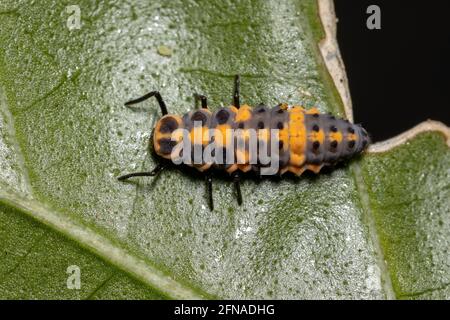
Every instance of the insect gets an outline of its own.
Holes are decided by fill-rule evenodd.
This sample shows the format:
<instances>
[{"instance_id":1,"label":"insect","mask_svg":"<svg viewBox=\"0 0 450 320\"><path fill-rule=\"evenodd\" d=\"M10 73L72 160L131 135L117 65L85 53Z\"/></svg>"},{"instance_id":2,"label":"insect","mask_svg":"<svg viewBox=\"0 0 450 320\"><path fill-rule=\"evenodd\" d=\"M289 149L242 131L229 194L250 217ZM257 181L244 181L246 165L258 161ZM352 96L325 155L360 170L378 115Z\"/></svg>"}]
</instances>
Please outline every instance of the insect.
<instances>
[{"instance_id":1,"label":"insect","mask_svg":"<svg viewBox=\"0 0 450 320\"><path fill-rule=\"evenodd\" d=\"M276 174L281 175L289 171L299 177L306 169L318 173L323 166L332 166L341 161L349 159L365 150L371 141L365 129L344 119L338 119L330 114L320 114L317 108L306 110L300 106L289 106L283 103L271 108L261 104L253 108L240 102L240 78L237 74L235 80L232 106L211 111L208 106L207 98L203 95L194 95L201 103L201 108L182 115L169 114L165 102L158 91L152 91L139 98L126 102L126 107L143 101L151 97L155 97L159 105L162 115L156 124L153 135L153 147L161 161L151 172L136 172L117 177L121 181L137 176L155 176L171 164L170 160L177 151L181 157L184 150L180 151L176 148L183 142L188 145L190 150L199 147L202 152L214 142L215 150L223 151L220 156L212 152L213 160L188 163L205 174L209 206L213 211L212 178L214 170L224 170L231 175L235 186L238 204L242 204L240 180L242 174L253 170L259 174L270 165L276 164ZM258 142L256 150L260 151L262 145L276 141L275 148L266 148L277 157L271 157L269 162L263 163L261 153L257 153L251 162L250 147L246 133L253 130ZM229 136L227 132L239 129L244 138L244 143L236 144L235 136ZM187 136L175 135L181 128L189 134ZM216 136L209 134L213 130L221 134ZM232 156L225 161L226 156L231 150ZM198 133L201 140L192 137ZM274 131L276 135L269 135L270 131Z\"/></svg>"}]
</instances>

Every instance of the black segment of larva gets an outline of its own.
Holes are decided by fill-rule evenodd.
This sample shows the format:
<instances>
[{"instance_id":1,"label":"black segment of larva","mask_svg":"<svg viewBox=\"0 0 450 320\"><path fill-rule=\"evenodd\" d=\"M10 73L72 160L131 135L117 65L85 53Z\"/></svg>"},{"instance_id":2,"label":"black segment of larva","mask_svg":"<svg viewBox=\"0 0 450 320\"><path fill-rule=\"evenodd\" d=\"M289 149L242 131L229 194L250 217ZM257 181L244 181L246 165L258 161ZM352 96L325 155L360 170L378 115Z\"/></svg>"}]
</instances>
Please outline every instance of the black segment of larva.
<instances>
[{"instance_id":1,"label":"black segment of larva","mask_svg":"<svg viewBox=\"0 0 450 320\"><path fill-rule=\"evenodd\" d=\"M334 116L327 114L321 114L317 118L308 116L307 120L317 124L323 131L324 137L323 143L316 149L314 149L314 145L310 144L311 155L308 153L307 163L317 163L317 160L324 164L331 163L335 163L341 156L344 149L348 154L349 150L344 146L343 142L336 141L335 135L343 134L343 130L347 127L342 120L334 118ZM314 128L310 127L312 131ZM343 141L345 138L343 135Z\"/></svg>"},{"instance_id":2,"label":"black segment of larva","mask_svg":"<svg viewBox=\"0 0 450 320\"><path fill-rule=\"evenodd\" d=\"M279 158L282 159L283 159L284 163L288 164L290 159L290 151L286 149L280 149L279 152Z\"/></svg>"},{"instance_id":3,"label":"black segment of larva","mask_svg":"<svg viewBox=\"0 0 450 320\"><path fill-rule=\"evenodd\" d=\"M164 134L165 133L171 133L175 131L178 127L178 122L172 117L166 117L162 119L160 125L159 132Z\"/></svg>"},{"instance_id":4,"label":"black segment of larva","mask_svg":"<svg viewBox=\"0 0 450 320\"><path fill-rule=\"evenodd\" d=\"M319 141L312 140L311 135L317 133L322 125L323 116L319 114L316 117L316 114L304 114L304 121L305 125L307 140L305 157L306 155L306 164L317 164L321 163L324 155L322 151L323 147Z\"/></svg>"},{"instance_id":5,"label":"black segment of larva","mask_svg":"<svg viewBox=\"0 0 450 320\"><path fill-rule=\"evenodd\" d=\"M348 147L350 148L354 148L355 144L355 141L354 140L350 140L349 142L348 140Z\"/></svg>"},{"instance_id":6,"label":"black segment of larva","mask_svg":"<svg viewBox=\"0 0 450 320\"><path fill-rule=\"evenodd\" d=\"M172 140L169 138L162 138L158 140L158 143L160 147L159 151L163 154L168 155L166 154L170 154L175 146L176 146L177 142Z\"/></svg>"},{"instance_id":7,"label":"black segment of larva","mask_svg":"<svg viewBox=\"0 0 450 320\"><path fill-rule=\"evenodd\" d=\"M265 113L267 110L266 106L264 104L260 104L254 109L254 113Z\"/></svg>"},{"instance_id":8,"label":"black segment of larva","mask_svg":"<svg viewBox=\"0 0 450 320\"><path fill-rule=\"evenodd\" d=\"M235 125L235 112L232 111L232 108L227 108L223 107L218 109L211 115L210 125L208 126L211 128L215 128L220 125L226 125L226 124L231 126Z\"/></svg>"},{"instance_id":9,"label":"black segment of larva","mask_svg":"<svg viewBox=\"0 0 450 320\"><path fill-rule=\"evenodd\" d=\"M274 106L267 114L267 124L268 122L267 128L270 129L282 130L288 128L288 125L290 117L290 113L286 112L278 113L280 106ZM289 146L289 141L285 141L288 143L283 143L282 148L278 150L279 168L280 171L284 170L289 164L291 152ZM270 155L270 148L271 142L268 140L269 146L268 154ZM279 141L278 146L279 148L282 141Z\"/></svg>"},{"instance_id":10,"label":"black segment of larva","mask_svg":"<svg viewBox=\"0 0 450 320\"><path fill-rule=\"evenodd\" d=\"M221 149L216 150L218 151L217 155L215 152L214 155L215 160L214 165L219 168L225 168L226 159L227 155L227 150L225 147Z\"/></svg>"},{"instance_id":11,"label":"black segment of larva","mask_svg":"<svg viewBox=\"0 0 450 320\"><path fill-rule=\"evenodd\" d=\"M202 156L198 157L198 159L195 158L196 153L195 152L196 149L202 151L202 155L203 154L204 148L204 146L200 144L195 144L195 143L191 145L191 160L193 165L196 166L205 164L202 158Z\"/></svg>"},{"instance_id":12,"label":"black segment of larva","mask_svg":"<svg viewBox=\"0 0 450 320\"><path fill-rule=\"evenodd\" d=\"M191 121L196 122L201 122L202 126L206 125L207 117L203 112L199 111L197 111L193 113L191 117Z\"/></svg>"},{"instance_id":13,"label":"black segment of larva","mask_svg":"<svg viewBox=\"0 0 450 320\"><path fill-rule=\"evenodd\" d=\"M288 165L289 161L289 157L290 157L288 152L285 152L281 151L279 155L279 168L281 169Z\"/></svg>"},{"instance_id":14,"label":"black segment of larva","mask_svg":"<svg viewBox=\"0 0 450 320\"><path fill-rule=\"evenodd\" d=\"M332 165L337 164L335 163L339 161L339 156L338 158L337 154L335 154L328 156L325 160L324 158L324 163L328 165Z\"/></svg>"},{"instance_id":15,"label":"black segment of larva","mask_svg":"<svg viewBox=\"0 0 450 320\"><path fill-rule=\"evenodd\" d=\"M337 149L338 151L337 153L339 157L339 159L347 159L352 156L355 152L356 148L354 149L350 148L348 142L349 140L347 134L349 125L351 125L348 121L341 119L339 119L333 120L341 133L343 137L341 142L339 144Z\"/></svg>"},{"instance_id":16,"label":"black segment of larva","mask_svg":"<svg viewBox=\"0 0 450 320\"><path fill-rule=\"evenodd\" d=\"M246 127L247 128L251 128L259 130L269 128L270 126L270 115L265 105L261 104L257 107L257 108L253 110L250 119L246 121L248 123Z\"/></svg>"},{"instance_id":17,"label":"black segment of larva","mask_svg":"<svg viewBox=\"0 0 450 320\"><path fill-rule=\"evenodd\" d=\"M321 163L323 162L320 157L314 156L310 156L308 162L306 163L310 164L317 165L323 164Z\"/></svg>"},{"instance_id":18,"label":"black segment of larva","mask_svg":"<svg viewBox=\"0 0 450 320\"><path fill-rule=\"evenodd\" d=\"M210 125L210 118L211 116L209 112L204 110L205 109L201 109L193 111L187 113L183 115L182 120L183 128L189 131L195 126L193 125L198 125L198 123L202 123L200 124L205 127L209 127Z\"/></svg>"},{"instance_id":19,"label":"black segment of larva","mask_svg":"<svg viewBox=\"0 0 450 320\"><path fill-rule=\"evenodd\" d=\"M225 109L221 109L216 113L215 117L218 123L219 124L223 124L227 122L230 116L230 115L229 111Z\"/></svg>"}]
</instances>

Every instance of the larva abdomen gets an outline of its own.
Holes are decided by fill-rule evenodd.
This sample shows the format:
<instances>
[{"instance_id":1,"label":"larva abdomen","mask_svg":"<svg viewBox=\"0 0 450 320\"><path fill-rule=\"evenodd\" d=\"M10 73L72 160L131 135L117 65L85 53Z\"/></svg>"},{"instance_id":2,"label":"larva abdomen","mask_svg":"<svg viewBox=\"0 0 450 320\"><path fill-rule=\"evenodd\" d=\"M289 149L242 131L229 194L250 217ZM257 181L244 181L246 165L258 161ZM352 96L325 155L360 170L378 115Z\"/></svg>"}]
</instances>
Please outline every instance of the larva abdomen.
<instances>
[{"instance_id":1,"label":"larva abdomen","mask_svg":"<svg viewBox=\"0 0 450 320\"><path fill-rule=\"evenodd\" d=\"M169 159L176 143L169 138L176 129L184 129L188 131L192 151L198 143L203 150L211 141L207 133L215 129L221 133L221 139L215 139L216 146L222 149L223 156L232 148L235 155L231 162L226 162L224 158L210 163L204 162L192 164L201 171L208 169L212 166L232 173L237 170L244 172L252 170L259 171L262 165L257 152L256 164L251 162L249 144L239 145L234 138L230 137L228 131L238 132L249 137L252 130L256 135L259 147L262 143L271 146L271 130L277 130L277 156L274 161L278 161L278 173L284 173L290 171L298 175L307 169L317 172L325 165L332 165L341 160L345 160L363 151L369 142L368 136L365 130L359 126L342 119L338 119L329 114L320 114L316 108L306 110L299 106L288 107L285 103L272 108L261 105L254 108L244 104L238 109L233 106L226 108L221 108L213 112L208 109L202 109L189 112L180 117L176 115L166 115L157 123L154 138L154 146L158 155ZM200 140L194 141L195 129L201 136Z\"/></svg>"}]
</instances>

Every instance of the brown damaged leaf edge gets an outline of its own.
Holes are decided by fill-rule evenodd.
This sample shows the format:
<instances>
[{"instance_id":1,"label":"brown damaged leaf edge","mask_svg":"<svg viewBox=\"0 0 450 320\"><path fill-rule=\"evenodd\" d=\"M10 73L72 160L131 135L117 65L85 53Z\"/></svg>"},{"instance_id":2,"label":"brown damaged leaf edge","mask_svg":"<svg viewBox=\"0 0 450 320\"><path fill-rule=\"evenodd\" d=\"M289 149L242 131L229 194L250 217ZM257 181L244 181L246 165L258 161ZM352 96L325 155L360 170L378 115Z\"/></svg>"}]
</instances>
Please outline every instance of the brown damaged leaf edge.
<instances>
[{"instance_id":1,"label":"brown damaged leaf edge","mask_svg":"<svg viewBox=\"0 0 450 320\"><path fill-rule=\"evenodd\" d=\"M327 0L318 0L319 14L325 33L325 38L320 41L319 46L322 57L337 89L344 105L344 111L350 121L353 122L353 116L351 98L344 64L340 54L336 36L337 20L335 14L333 1ZM385 258L384 253L378 233L374 216L365 193L367 192L360 165L358 162L351 164L352 170L361 198L366 215L365 219L369 229L369 234L376 250L378 259L378 264L382 272L381 276L385 292L387 299L395 299L400 298L395 291L392 282L392 278ZM406 143L422 133L429 132L435 132L442 135L448 147L450 147L450 128L439 121L428 120L421 123L409 130L390 139L370 145L365 152L365 155L385 153L390 151Z\"/></svg>"},{"instance_id":2,"label":"brown damaged leaf edge","mask_svg":"<svg viewBox=\"0 0 450 320\"><path fill-rule=\"evenodd\" d=\"M345 66L340 53L336 37L337 25L333 1L327 0L318 0L319 15L325 32L325 38L320 41L319 46L324 61L344 104L345 112L348 119L353 123L353 118L352 105L347 76L345 72ZM417 135L424 132L435 131L444 135L447 144L450 148L450 128L438 121L428 120L421 123L407 131L387 140L370 145L367 151L369 153L376 153L387 152L396 147L412 139Z\"/></svg>"},{"instance_id":3,"label":"brown damaged leaf edge","mask_svg":"<svg viewBox=\"0 0 450 320\"><path fill-rule=\"evenodd\" d=\"M376 143L370 146L367 151L370 153L382 153L387 152L391 150L396 147L400 146L408 141L412 139L419 134L426 132L437 132L443 135L447 145L450 147L450 128L444 124L440 122L432 120L428 120L419 124L411 129L394 137L384 141Z\"/></svg>"}]
</instances>

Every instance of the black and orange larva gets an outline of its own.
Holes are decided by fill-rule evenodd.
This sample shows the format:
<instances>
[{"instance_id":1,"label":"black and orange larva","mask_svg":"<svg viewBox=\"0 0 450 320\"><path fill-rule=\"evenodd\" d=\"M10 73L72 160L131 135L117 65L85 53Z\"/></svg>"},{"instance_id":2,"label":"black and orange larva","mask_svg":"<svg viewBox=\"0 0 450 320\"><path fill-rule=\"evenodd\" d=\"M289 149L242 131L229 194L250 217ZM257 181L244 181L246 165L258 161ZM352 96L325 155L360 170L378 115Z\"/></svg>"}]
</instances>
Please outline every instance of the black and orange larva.
<instances>
[{"instance_id":1,"label":"black and orange larva","mask_svg":"<svg viewBox=\"0 0 450 320\"><path fill-rule=\"evenodd\" d=\"M159 92L153 91L137 99L127 102L126 106L141 102L153 96L157 99L163 116L156 124L153 137L153 146L157 155L164 159L170 159L175 146L179 142L171 140L171 135L178 129L185 129L193 134L195 130L202 130L215 129L224 132L223 141L214 141L223 147L223 154L227 153L227 148L234 148L235 155L244 154L238 162L225 164L219 163L203 163L190 165L205 173L209 198L209 207L213 210L212 185L212 169L226 170L232 177L237 190L238 204L243 203L240 188L240 173L252 171L260 172L263 165L258 162L254 164L248 163L248 150L241 150L234 144L230 144L230 140L225 133L226 129L239 129L243 130L254 129L258 134L258 139L265 139L267 144L270 137L266 133L271 129L278 129L278 135L279 153L277 159L279 176L290 171L299 177L306 169L318 173L324 165L331 166L340 161L348 159L364 151L370 142L367 132L359 125L352 124L348 120L338 119L329 114L320 114L316 108L305 110L301 106L282 104L269 108L261 104L254 108L247 105L241 105L239 96L240 78L236 76L232 107L220 108L213 112L209 110L206 97L202 95L195 95L201 102L201 108L187 113L181 116L168 114L166 106ZM135 176L155 176L168 165L170 161L162 161L150 172L138 172L125 175L117 178L122 181ZM211 142L202 138L201 143L203 148ZM201 121L201 126L194 127L194 121ZM193 148L193 142L189 142Z\"/></svg>"}]
</instances>

